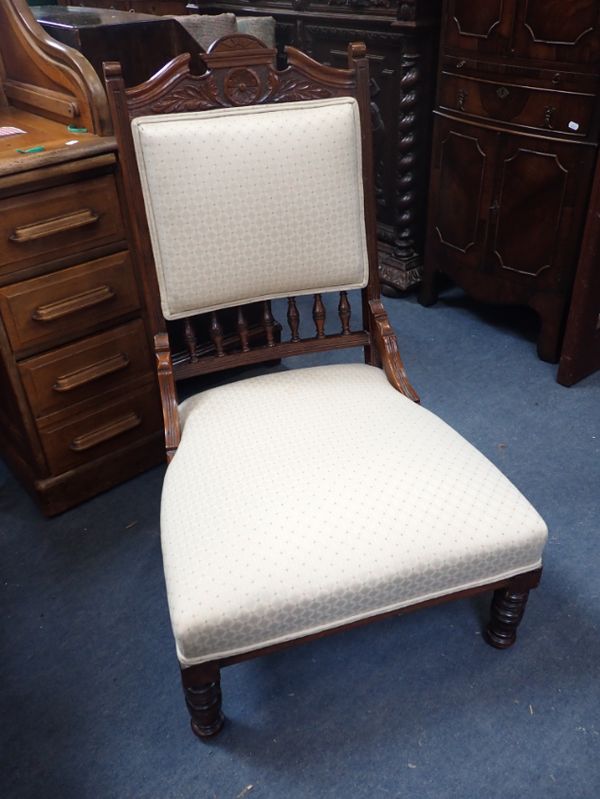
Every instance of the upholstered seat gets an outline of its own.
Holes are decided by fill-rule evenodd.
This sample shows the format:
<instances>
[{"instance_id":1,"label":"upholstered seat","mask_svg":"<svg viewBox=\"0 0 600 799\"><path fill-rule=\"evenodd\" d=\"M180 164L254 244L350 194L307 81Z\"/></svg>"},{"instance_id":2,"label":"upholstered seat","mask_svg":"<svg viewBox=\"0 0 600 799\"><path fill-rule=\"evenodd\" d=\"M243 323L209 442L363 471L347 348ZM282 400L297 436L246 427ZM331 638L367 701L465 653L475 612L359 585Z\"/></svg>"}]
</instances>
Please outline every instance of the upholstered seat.
<instances>
[{"instance_id":1,"label":"upholstered seat","mask_svg":"<svg viewBox=\"0 0 600 799\"><path fill-rule=\"evenodd\" d=\"M362 364L310 367L248 379L203 392L180 405L183 437L165 478L161 519L162 543L170 611L180 662L186 666L264 647L439 596L496 581L539 567L546 536L545 523L519 491L480 453L440 419L394 390L381 370Z\"/></svg>"}]
</instances>

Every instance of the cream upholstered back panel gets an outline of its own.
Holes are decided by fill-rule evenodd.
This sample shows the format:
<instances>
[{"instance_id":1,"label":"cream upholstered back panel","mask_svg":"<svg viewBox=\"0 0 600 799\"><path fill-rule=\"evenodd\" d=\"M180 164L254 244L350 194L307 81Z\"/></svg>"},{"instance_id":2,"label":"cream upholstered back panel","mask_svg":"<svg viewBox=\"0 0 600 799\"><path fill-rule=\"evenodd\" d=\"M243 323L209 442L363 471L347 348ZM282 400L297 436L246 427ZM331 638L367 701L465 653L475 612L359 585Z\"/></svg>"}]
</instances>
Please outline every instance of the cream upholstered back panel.
<instances>
[{"instance_id":1,"label":"cream upholstered back panel","mask_svg":"<svg viewBox=\"0 0 600 799\"><path fill-rule=\"evenodd\" d=\"M368 278L359 111L354 98L342 98L134 118L132 130L161 294L162 312L168 320L263 299L366 287Z\"/></svg>"}]
</instances>

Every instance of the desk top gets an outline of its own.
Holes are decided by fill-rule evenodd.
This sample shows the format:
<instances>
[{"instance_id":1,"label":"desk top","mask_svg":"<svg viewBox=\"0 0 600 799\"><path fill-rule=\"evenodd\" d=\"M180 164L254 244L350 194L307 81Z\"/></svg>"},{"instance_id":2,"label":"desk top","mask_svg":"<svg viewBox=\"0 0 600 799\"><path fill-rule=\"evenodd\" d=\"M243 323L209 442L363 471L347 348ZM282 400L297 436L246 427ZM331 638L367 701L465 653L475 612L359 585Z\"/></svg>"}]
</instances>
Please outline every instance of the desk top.
<instances>
[{"instance_id":1,"label":"desk top","mask_svg":"<svg viewBox=\"0 0 600 799\"><path fill-rule=\"evenodd\" d=\"M14 128L23 132L0 135L0 177L30 170L56 163L61 163L115 150L115 141L113 137L100 137L93 134L68 132L67 125L9 106L0 108L0 134L4 128ZM28 153L20 153L16 150L27 150L36 147L43 147L43 151Z\"/></svg>"},{"instance_id":2,"label":"desk top","mask_svg":"<svg viewBox=\"0 0 600 799\"><path fill-rule=\"evenodd\" d=\"M111 26L128 25L146 21L155 22L162 18L150 14L122 11L112 9L90 8L71 6L42 5L32 7L31 9L37 21L48 27L57 28L94 28L100 26Z\"/></svg>"}]
</instances>

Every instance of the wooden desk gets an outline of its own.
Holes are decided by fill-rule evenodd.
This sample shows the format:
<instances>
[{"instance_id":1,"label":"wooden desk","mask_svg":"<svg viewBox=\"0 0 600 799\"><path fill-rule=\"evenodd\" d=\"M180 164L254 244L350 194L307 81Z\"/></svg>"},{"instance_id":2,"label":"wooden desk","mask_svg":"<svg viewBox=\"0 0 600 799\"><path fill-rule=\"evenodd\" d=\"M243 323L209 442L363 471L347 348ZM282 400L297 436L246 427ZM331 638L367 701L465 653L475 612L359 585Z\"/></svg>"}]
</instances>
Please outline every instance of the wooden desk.
<instances>
[{"instance_id":1,"label":"wooden desk","mask_svg":"<svg viewBox=\"0 0 600 799\"><path fill-rule=\"evenodd\" d=\"M162 421L139 286L129 251L118 193L116 145L111 135L105 92L91 65L77 52L51 39L37 24L24 0L2 0L0 7L0 127L23 131L0 136L0 452L48 514L55 514L163 460Z\"/></svg>"},{"instance_id":2,"label":"wooden desk","mask_svg":"<svg viewBox=\"0 0 600 799\"><path fill-rule=\"evenodd\" d=\"M114 138L69 133L65 125L15 108L0 110L0 125L23 129L26 133L0 137L0 437L4 456L36 496L46 514L55 514L163 460L162 418L155 385L154 368L147 340L140 292L129 255L115 180L116 159ZM42 145L44 152L24 155L15 150Z\"/></svg>"}]
</instances>

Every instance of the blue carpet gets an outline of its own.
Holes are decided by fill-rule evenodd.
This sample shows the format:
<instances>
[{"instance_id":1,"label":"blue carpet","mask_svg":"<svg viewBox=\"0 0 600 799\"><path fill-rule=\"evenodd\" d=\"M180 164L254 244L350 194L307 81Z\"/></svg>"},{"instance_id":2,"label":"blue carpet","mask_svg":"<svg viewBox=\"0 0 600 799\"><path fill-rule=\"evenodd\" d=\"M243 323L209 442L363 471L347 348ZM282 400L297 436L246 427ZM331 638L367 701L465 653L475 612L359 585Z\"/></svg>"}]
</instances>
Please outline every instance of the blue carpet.
<instances>
[{"instance_id":1,"label":"blue carpet","mask_svg":"<svg viewBox=\"0 0 600 799\"><path fill-rule=\"evenodd\" d=\"M44 520L10 473L0 471L0 503L3 627L0 796L9 799L122 799L260 799L409 797L413 799L474 799L527 796L531 799L597 799L600 793L600 373L567 390L555 383L556 367L537 360L534 347L535 325L526 312L481 309L453 291L431 309L422 309L413 298L386 301L410 376L425 403L481 449L519 486L547 520L551 531L542 586L532 594L516 647L503 653L489 648L480 637L488 599L464 600L380 623L223 670L224 709L230 722L216 741L204 745L191 735L180 686L163 585L158 524L162 468L157 468L53 520Z\"/></svg>"}]
</instances>

